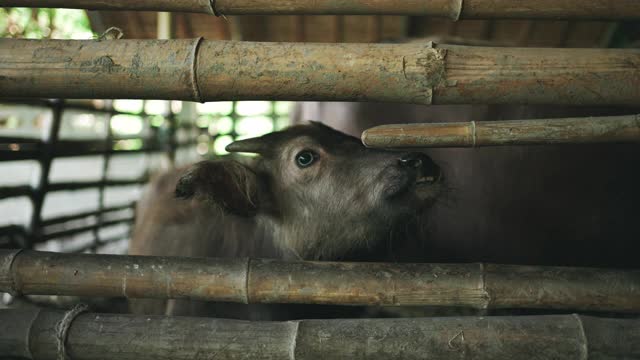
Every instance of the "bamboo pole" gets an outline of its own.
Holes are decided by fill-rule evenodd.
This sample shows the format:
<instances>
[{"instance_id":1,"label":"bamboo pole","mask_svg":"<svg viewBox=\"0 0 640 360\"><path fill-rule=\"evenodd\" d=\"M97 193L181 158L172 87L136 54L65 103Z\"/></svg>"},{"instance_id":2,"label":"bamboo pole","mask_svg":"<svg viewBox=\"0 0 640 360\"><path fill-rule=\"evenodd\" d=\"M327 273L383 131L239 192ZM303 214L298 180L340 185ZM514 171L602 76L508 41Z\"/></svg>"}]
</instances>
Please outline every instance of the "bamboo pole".
<instances>
[{"instance_id":1,"label":"bamboo pole","mask_svg":"<svg viewBox=\"0 0 640 360\"><path fill-rule=\"evenodd\" d=\"M457 317L400 319L306 320L287 322L253 322L208 318L149 316L85 313L75 316L70 322L64 311L30 309L26 310L0 310L0 338L0 353L6 356L37 360L59 359L61 353L74 360L193 359L283 359L290 360L323 359L498 359L599 359L636 358L640 353L640 319L611 319L572 315L503 317ZM66 336L59 336L66 329Z\"/></svg>"},{"instance_id":2,"label":"bamboo pole","mask_svg":"<svg viewBox=\"0 0 640 360\"><path fill-rule=\"evenodd\" d=\"M562 144L640 142L640 115L555 119L506 121L490 121L474 122L408 124L384 125L375 127L365 130L362 135L362 141L366 146L376 148L413 148L436 147L477 147L484 146L517 145Z\"/></svg>"},{"instance_id":3,"label":"bamboo pole","mask_svg":"<svg viewBox=\"0 0 640 360\"><path fill-rule=\"evenodd\" d=\"M640 18L640 4L635 0L530 0L526 1L502 0L434 0L427 1L405 0L350 0L346 1L314 0L171 0L138 0L133 2L125 0L105 0L101 1L87 0L4 0L4 6L33 7L60 7L96 10L136 10L194 12L221 15L276 15L281 14L304 15L408 15L446 17L455 20L459 19L488 18L557 19L589 19L610 20L636 19Z\"/></svg>"},{"instance_id":4,"label":"bamboo pole","mask_svg":"<svg viewBox=\"0 0 640 360\"><path fill-rule=\"evenodd\" d=\"M0 250L0 291L36 295L121 296L132 298L178 298L245 303L298 303L401 306L414 305L462 306L480 309L513 308L532 308L640 312L640 270L626 271L603 269L471 264L407 264L316 262L287 262L276 260L192 258L49 253L45 252Z\"/></svg>"},{"instance_id":5,"label":"bamboo pole","mask_svg":"<svg viewBox=\"0 0 640 360\"><path fill-rule=\"evenodd\" d=\"M238 100L247 99L369 101L439 104L471 103L500 104L635 105L640 102L640 50L497 48L454 46L434 46L430 43L388 44L308 44L186 40L107 40L97 41L0 39L0 98L32 97L57 98L118 98L169 99L193 101Z\"/></svg>"},{"instance_id":6,"label":"bamboo pole","mask_svg":"<svg viewBox=\"0 0 640 360\"><path fill-rule=\"evenodd\" d=\"M128 11L153 11L176 12L181 12L204 13L214 15L214 10L212 5L216 1L206 0L138 0L134 1L124 0L102 0L98 1L94 0L3 0L3 6L13 7L52 8L67 8L93 10Z\"/></svg>"}]
</instances>

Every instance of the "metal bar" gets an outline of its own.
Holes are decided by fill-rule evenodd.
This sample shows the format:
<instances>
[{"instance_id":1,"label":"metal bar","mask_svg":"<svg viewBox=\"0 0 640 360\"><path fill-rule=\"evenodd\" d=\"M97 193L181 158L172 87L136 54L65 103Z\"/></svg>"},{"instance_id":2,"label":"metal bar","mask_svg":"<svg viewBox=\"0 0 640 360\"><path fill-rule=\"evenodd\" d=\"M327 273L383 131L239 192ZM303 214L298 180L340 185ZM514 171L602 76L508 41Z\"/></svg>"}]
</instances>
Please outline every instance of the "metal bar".
<instances>
[{"instance_id":1,"label":"metal bar","mask_svg":"<svg viewBox=\"0 0 640 360\"><path fill-rule=\"evenodd\" d=\"M58 141L54 154L54 158L65 157L75 157L93 155L101 155L105 154L112 155L116 154L135 153L157 152L164 151L163 146L154 139L149 139L139 138L148 144L141 148L133 150L115 150L110 147L106 147L103 141L73 141L69 140L63 141ZM2 145L3 139L0 138L0 162L5 161L32 160L36 160L41 151L42 144L40 141L36 142L28 142L24 144L19 142L15 142L8 144L18 150L3 150Z\"/></svg>"},{"instance_id":2,"label":"metal bar","mask_svg":"<svg viewBox=\"0 0 640 360\"><path fill-rule=\"evenodd\" d=\"M49 99L16 98L6 98L0 103L3 105L23 105L32 106L51 107L55 106L55 100ZM100 108L85 104L70 102L65 102L64 107L66 109L95 112L98 113L107 113L111 110Z\"/></svg>"},{"instance_id":3,"label":"metal bar","mask_svg":"<svg viewBox=\"0 0 640 360\"><path fill-rule=\"evenodd\" d=\"M176 114L170 109L169 113L166 119L169 123L168 134L168 148L167 155L171 166L175 166L175 161L176 151L180 146L177 141L176 136L178 128L179 128ZM182 124L179 125L182 127Z\"/></svg>"},{"instance_id":4,"label":"metal bar","mask_svg":"<svg viewBox=\"0 0 640 360\"><path fill-rule=\"evenodd\" d=\"M607 143L640 142L640 115L534 120L467 122L384 125L371 128L363 132L362 141L367 147L382 148L414 148L437 147L470 147L512 145L573 144L590 143Z\"/></svg>"},{"instance_id":5,"label":"metal bar","mask_svg":"<svg viewBox=\"0 0 640 360\"><path fill-rule=\"evenodd\" d=\"M9 225L0 227L0 248L9 248L22 247L26 238L28 235L26 230L24 226L16 225Z\"/></svg>"},{"instance_id":6,"label":"metal bar","mask_svg":"<svg viewBox=\"0 0 640 360\"><path fill-rule=\"evenodd\" d=\"M123 0L94 1L90 0L5 0L4 6L29 7L75 8L93 10L125 10L148 11L191 12L221 15L276 15L280 14L303 15L403 15L447 17L453 19L490 18L587 19L640 19L640 6L636 0L534 0L524 1L502 0L432 0L428 1L404 0L351 0L347 1L287 0L200 0L139 0L134 2Z\"/></svg>"},{"instance_id":7,"label":"metal bar","mask_svg":"<svg viewBox=\"0 0 640 360\"><path fill-rule=\"evenodd\" d=\"M113 180L89 182L74 182L54 183L49 185L46 192L63 191L72 191L93 188L99 188L103 186L125 186L143 184L149 180L148 176L144 176L140 178L131 180ZM23 186L4 187L0 187L0 200L8 198L26 196L33 198L36 196L36 191L30 185L21 185ZM114 153L133 153L147 151L149 150L142 149L137 151L119 151ZM81 154L76 155L81 157Z\"/></svg>"},{"instance_id":8,"label":"metal bar","mask_svg":"<svg viewBox=\"0 0 640 360\"><path fill-rule=\"evenodd\" d=\"M29 138L14 137L4 136L0 136L0 144L5 143L19 143L22 145L39 145L43 142L39 139Z\"/></svg>"},{"instance_id":9,"label":"metal bar","mask_svg":"<svg viewBox=\"0 0 640 360\"><path fill-rule=\"evenodd\" d=\"M0 227L0 236L4 235L21 234L25 236L26 232L23 226L17 225L8 225Z\"/></svg>"},{"instance_id":10,"label":"metal bar","mask_svg":"<svg viewBox=\"0 0 640 360\"><path fill-rule=\"evenodd\" d=\"M93 229L94 241L94 245L97 245L91 249L95 252L95 251L100 240L99 230L103 223L103 216L105 191L105 184L108 179L108 174L110 159L110 151L113 147L113 133L111 123L113 114L111 114L105 124L106 126L106 136L104 140L104 150L102 155L103 159L103 163L101 181L99 188L98 211L101 212L97 216L97 226Z\"/></svg>"},{"instance_id":11,"label":"metal bar","mask_svg":"<svg viewBox=\"0 0 640 360\"><path fill-rule=\"evenodd\" d=\"M185 298L201 300L248 303L298 303L405 306L410 305L461 306L482 309L509 308L532 308L632 312L640 312L640 270L619 270L584 268L495 265L487 264L409 264L313 262L287 262L274 260L194 258L76 254L0 250L0 264L7 263L4 267L0 266L0 291L39 295L118 296L134 298Z\"/></svg>"},{"instance_id":12,"label":"metal bar","mask_svg":"<svg viewBox=\"0 0 640 360\"><path fill-rule=\"evenodd\" d=\"M10 161L33 160L38 158L39 151L16 151L14 152L0 152L0 162Z\"/></svg>"},{"instance_id":13,"label":"metal bar","mask_svg":"<svg viewBox=\"0 0 640 360\"><path fill-rule=\"evenodd\" d=\"M33 195L33 189L28 185L24 185L22 186L4 187L0 187L0 200L8 198L15 197L25 196L32 197Z\"/></svg>"},{"instance_id":14,"label":"metal bar","mask_svg":"<svg viewBox=\"0 0 640 360\"><path fill-rule=\"evenodd\" d=\"M74 110L92 112L103 114L119 114L143 116L149 116L145 112L137 113L122 111L118 111L104 107L96 107L86 104L74 102L65 102L64 106L65 110ZM12 98L4 98L0 104L5 105L19 105L38 106L53 107L55 103L55 100L32 98Z\"/></svg>"},{"instance_id":15,"label":"metal bar","mask_svg":"<svg viewBox=\"0 0 640 360\"><path fill-rule=\"evenodd\" d=\"M74 214L73 215L61 216L44 220L40 224L45 227L48 226L55 225L92 216L96 216L107 213L133 209L135 202L127 205L103 208L102 210L86 212Z\"/></svg>"},{"instance_id":16,"label":"metal bar","mask_svg":"<svg viewBox=\"0 0 640 360\"><path fill-rule=\"evenodd\" d=\"M85 182L76 182L54 183L50 185L49 190L50 192L57 191L71 191L84 189L91 188L98 188L101 186L123 186L134 185L144 183L148 181L148 176L144 176L138 179L128 180L109 180L105 181Z\"/></svg>"},{"instance_id":17,"label":"metal bar","mask_svg":"<svg viewBox=\"0 0 640 360\"><path fill-rule=\"evenodd\" d=\"M40 223L41 219L41 213L45 196L49 190L49 176L52 163L62 121L63 101L59 100L52 105L53 116L48 131L40 149L40 154L38 158L41 168L39 183L31 190L31 198L33 205L33 210L29 228L28 228L30 236L26 238L25 248L32 248L32 241L39 238L41 234L41 227Z\"/></svg>"},{"instance_id":18,"label":"metal bar","mask_svg":"<svg viewBox=\"0 0 640 360\"><path fill-rule=\"evenodd\" d=\"M90 225L72 229L49 233L44 234L38 239L34 242L44 242L52 239L68 237L74 235L85 232L91 231L105 227L116 225L124 223L131 223L133 219L132 217L127 217L121 219L106 221L93 225Z\"/></svg>"},{"instance_id":19,"label":"metal bar","mask_svg":"<svg viewBox=\"0 0 640 360\"><path fill-rule=\"evenodd\" d=\"M148 176L144 176L140 178L132 180L114 180L91 182L76 182L54 183L49 185L47 192L62 191L72 191L90 188L98 188L101 186L124 186L142 184L148 182ZM35 194L35 190L26 184L22 186L6 187L0 187L0 200L13 197L27 196L34 199Z\"/></svg>"},{"instance_id":20,"label":"metal bar","mask_svg":"<svg viewBox=\"0 0 640 360\"><path fill-rule=\"evenodd\" d=\"M94 243L87 245L68 251L70 253L82 253L88 250L92 250L94 252L101 247L108 245L115 242L127 240L130 236L129 233L125 233L118 236L114 236L105 238L101 238L98 243Z\"/></svg>"},{"instance_id":21,"label":"metal bar","mask_svg":"<svg viewBox=\"0 0 640 360\"><path fill-rule=\"evenodd\" d=\"M97 155L110 154L108 155L125 154L143 153L152 152L160 152L165 150L159 143L158 145L154 140L150 145L144 146L139 149L126 150L124 149L120 150L97 148L82 149L83 144L78 142L76 147L73 142L65 142L65 145L56 151L56 157L75 157L93 155ZM83 145L89 145L88 143Z\"/></svg>"},{"instance_id":22,"label":"metal bar","mask_svg":"<svg viewBox=\"0 0 640 360\"><path fill-rule=\"evenodd\" d=\"M573 315L494 317L452 317L430 318L305 320L284 322L252 322L212 318L153 316L66 312L58 310L32 309L0 310L0 320L5 326L0 327L0 352L12 358L40 360L65 358L77 360L112 359L124 360L169 358L175 360L200 358L293 360L324 359L376 360L381 359L458 359L462 358L483 359L605 359L634 358L640 351L640 319L612 319Z\"/></svg>"},{"instance_id":23,"label":"metal bar","mask_svg":"<svg viewBox=\"0 0 640 360\"><path fill-rule=\"evenodd\" d=\"M319 44L273 43L187 40L121 40L99 41L0 39L0 76L5 79L0 85L0 97L129 98L147 98L201 101L254 99L372 101L438 104L472 103L497 104L635 105L640 101L640 49L553 49L440 46L433 48L431 43L385 44Z\"/></svg>"}]
</instances>

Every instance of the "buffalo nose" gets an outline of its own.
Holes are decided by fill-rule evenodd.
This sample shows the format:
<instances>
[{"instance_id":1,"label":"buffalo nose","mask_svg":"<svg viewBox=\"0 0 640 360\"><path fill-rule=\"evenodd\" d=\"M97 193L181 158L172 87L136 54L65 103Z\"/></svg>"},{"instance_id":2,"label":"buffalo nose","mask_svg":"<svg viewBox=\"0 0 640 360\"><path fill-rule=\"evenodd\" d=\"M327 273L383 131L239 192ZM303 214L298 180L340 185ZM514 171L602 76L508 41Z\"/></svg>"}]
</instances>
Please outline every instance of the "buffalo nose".
<instances>
[{"instance_id":1,"label":"buffalo nose","mask_svg":"<svg viewBox=\"0 0 640 360\"><path fill-rule=\"evenodd\" d=\"M419 153L409 153L404 155L398 160L400 165L406 167L418 168L423 165L422 164L422 158L425 156Z\"/></svg>"}]
</instances>

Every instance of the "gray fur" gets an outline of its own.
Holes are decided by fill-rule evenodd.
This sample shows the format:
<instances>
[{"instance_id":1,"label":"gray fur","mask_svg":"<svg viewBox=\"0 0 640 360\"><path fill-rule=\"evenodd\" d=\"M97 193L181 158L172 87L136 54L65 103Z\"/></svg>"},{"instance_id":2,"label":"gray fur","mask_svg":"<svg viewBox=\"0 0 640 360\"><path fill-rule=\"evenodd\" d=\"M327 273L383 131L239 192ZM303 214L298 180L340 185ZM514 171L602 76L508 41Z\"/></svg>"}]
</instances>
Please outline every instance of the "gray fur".
<instances>
[{"instance_id":1,"label":"gray fur","mask_svg":"<svg viewBox=\"0 0 640 360\"><path fill-rule=\"evenodd\" d=\"M439 170L425 154L414 154L423 165L413 169L401 164L399 160L405 153L367 149L357 139L320 124L297 126L252 140L251 149L260 149L260 156L247 165L225 160L202 163L165 174L153 181L147 194L138 207L138 218L130 248L130 254L151 255L229 257L263 257L314 260L339 260L350 254L386 241L395 228L403 227L407 219L414 219L436 198L442 186L439 182L416 184L421 176L439 175ZM304 150L310 150L319 156L308 168L300 168L296 163L296 155ZM146 305L138 308L137 312L156 312ZM246 149L239 143L229 148L240 151Z\"/></svg>"}]
</instances>

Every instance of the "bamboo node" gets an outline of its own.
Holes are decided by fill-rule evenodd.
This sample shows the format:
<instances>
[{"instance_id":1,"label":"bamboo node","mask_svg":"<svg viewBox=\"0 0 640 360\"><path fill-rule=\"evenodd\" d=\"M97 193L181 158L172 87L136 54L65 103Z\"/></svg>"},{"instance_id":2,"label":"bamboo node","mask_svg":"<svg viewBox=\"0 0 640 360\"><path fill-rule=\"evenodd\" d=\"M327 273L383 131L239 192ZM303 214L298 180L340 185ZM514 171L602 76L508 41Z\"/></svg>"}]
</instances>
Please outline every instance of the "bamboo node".
<instances>
[{"instance_id":1,"label":"bamboo node","mask_svg":"<svg viewBox=\"0 0 640 360\"><path fill-rule=\"evenodd\" d=\"M440 86L446 81L446 68L445 61L447 50L445 49L434 49L435 44L433 42L429 42L428 46L431 51L429 51L424 59L418 59L418 64L424 67L426 78L426 85L428 88L428 104L432 104L433 100L433 88Z\"/></svg>"},{"instance_id":2,"label":"bamboo node","mask_svg":"<svg viewBox=\"0 0 640 360\"><path fill-rule=\"evenodd\" d=\"M246 258L246 267L244 273L245 278L244 279L244 287L243 292L244 296L243 301L244 304L249 304L252 300L250 294L251 296L251 280L250 278L252 270L252 265L251 267L252 259L250 258Z\"/></svg>"},{"instance_id":3,"label":"bamboo node","mask_svg":"<svg viewBox=\"0 0 640 360\"><path fill-rule=\"evenodd\" d=\"M5 290L13 297L21 295L21 285L14 269L13 270L13 265L17 256L24 249L19 249L9 253L9 254L3 257L4 258L2 262L0 262L0 270L4 274L8 274L8 289Z\"/></svg>"},{"instance_id":4,"label":"bamboo node","mask_svg":"<svg viewBox=\"0 0 640 360\"><path fill-rule=\"evenodd\" d=\"M460 348L454 344L454 341L459 338L460 342L459 340L458 345L460 345L460 347L464 345L465 338L464 337L464 333L462 330L459 332L448 341L448 347L453 350Z\"/></svg>"},{"instance_id":5,"label":"bamboo node","mask_svg":"<svg viewBox=\"0 0 640 360\"><path fill-rule=\"evenodd\" d=\"M214 0L210 0L209 3L210 9L213 14L218 17L221 16L223 16L223 14L218 11L215 6L216 5L216 1Z\"/></svg>"},{"instance_id":6,"label":"bamboo node","mask_svg":"<svg viewBox=\"0 0 640 360\"><path fill-rule=\"evenodd\" d=\"M193 99L197 102L202 103L204 102L201 97L200 88L197 79L198 52L200 44L201 44L203 39L202 37L199 37L194 40L194 43L192 49L192 65L190 69L191 70L190 77L190 85L192 92Z\"/></svg>"},{"instance_id":7,"label":"bamboo node","mask_svg":"<svg viewBox=\"0 0 640 360\"><path fill-rule=\"evenodd\" d=\"M584 326L582 319L580 315L574 313L572 316L576 320L578 327L579 325L580 336L582 340L582 344L581 349L583 351L583 355L582 359L588 359L589 357L589 349L588 342Z\"/></svg>"},{"instance_id":8,"label":"bamboo node","mask_svg":"<svg viewBox=\"0 0 640 360\"><path fill-rule=\"evenodd\" d=\"M476 121L471 121L471 129L472 143L472 147L476 147L477 135Z\"/></svg>"},{"instance_id":9,"label":"bamboo node","mask_svg":"<svg viewBox=\"0 0 640 360\"><path fill-rule=\"evenodd\" d=\"M452 7L450 16L453 21L458 21L460 18L462 13L463 5L463 0L452 0Z\"/></svg>"},{"instance_id":10,"label":"bamboo node","mask_svg":"<svg viewBox=\"0 0 640 360\"><path fill-rule=\"evenodd\" d=\"M57 354L57 360L70 360L66 350L66 340L69 328L74 319L83 312L87 312L89 308L86 304L77 304L70 310L65 313L61 320L57 323L56 328Z\"/></svg>"},{"instance_id":11,"label":"bamboo node","mask_svg":"<svg viewBox=\"0 0 640 360\"><path fill-rule=\"evenodd\" d=\"M487 288L487 271L486 267L484 263L479 263L480 275L480 286L482 293L482 298L483 302L481 306L482 309L486 310L490 308L492 304L493 298L491 294ZM474 147L475 145L475 121L474 124Z\"/></svg>"},{"instance_id":12,"label":"bamboo node","mask_svg":"<svg viewBox=\"0 0 640 360\"><path fill-rule=\"evenodd\" d=\"M402 61L402 69L403 75L406 80L416 82L420 87L420 89L424 89L426 99L423 103L427 105L432 104L433 98L433 88L441 86L446 82L446 70L445 61L447 49L434 48L435 44L430 41L423 47L416 51L416 55L409 57L403 56Z\"/></svg>"},{"instance_id":13,"label":"bamboo node","mask_svg":"<svg viewBox=\"0 0 640 360\"><path fill-rule=\"evenodd\" d=\"M291 342L289 349L289 356L290 360L295 360L296 358L296 348L298 339L299 331L300 321L292 321L291 323L293 324L292 331L292 335L290 336Z\"/></svg>"},{"instance_id":14,"label":"bamboo node","mask_svg":"<svg viewBox=\"0 0 640 360\"><path fill-rule=\"evenodd\" d=\"M106 30L98 37L98 41L109 40L114 40L121 39L124 35L124 31L117 27L111 27Z\"/></svg>"}]
</instances>

